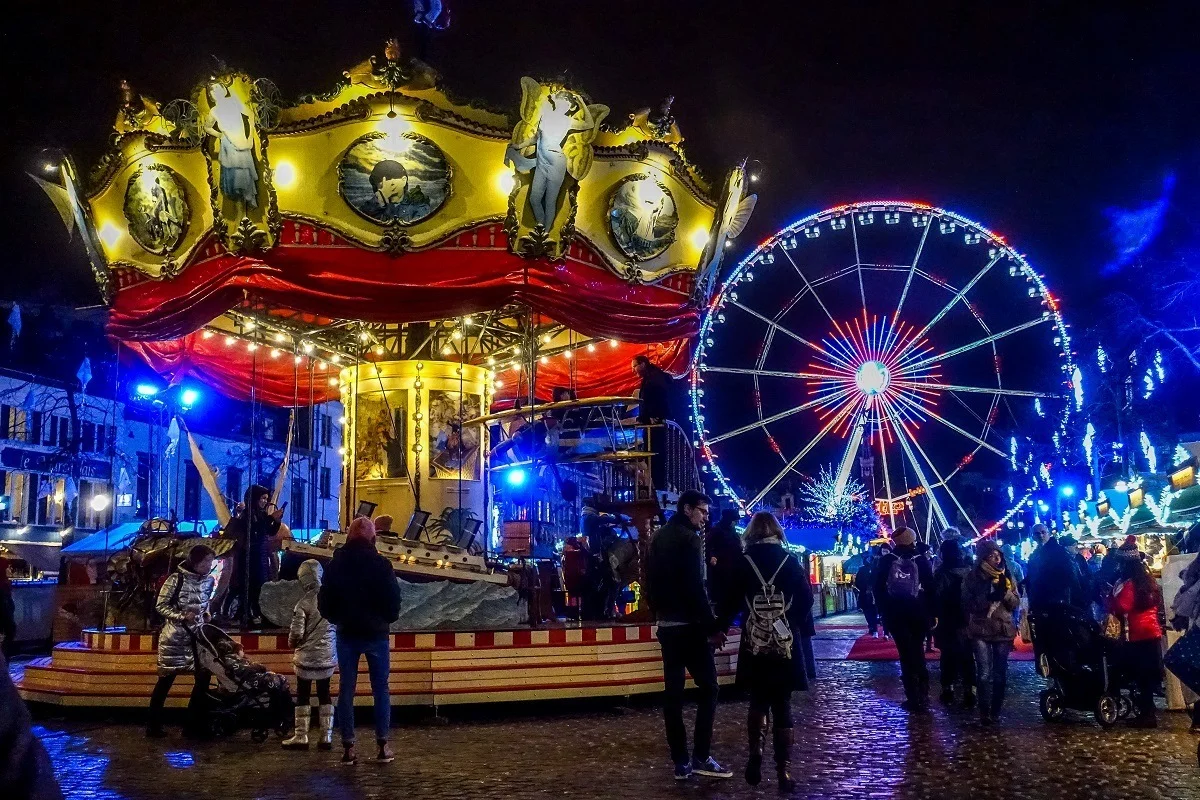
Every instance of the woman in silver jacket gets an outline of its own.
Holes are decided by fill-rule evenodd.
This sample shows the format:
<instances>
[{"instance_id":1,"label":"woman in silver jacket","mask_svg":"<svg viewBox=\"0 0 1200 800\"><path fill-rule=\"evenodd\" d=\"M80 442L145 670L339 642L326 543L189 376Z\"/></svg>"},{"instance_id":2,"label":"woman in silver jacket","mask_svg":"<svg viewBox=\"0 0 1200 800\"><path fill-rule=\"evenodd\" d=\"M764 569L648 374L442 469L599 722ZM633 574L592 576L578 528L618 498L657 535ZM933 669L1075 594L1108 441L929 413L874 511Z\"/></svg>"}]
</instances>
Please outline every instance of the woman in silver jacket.
<instances>
[{"instance_id":1,"label":"woman in silver jacket","mask_svg":"<svg viewBox=\"0 0 1200 800\"><path fill-rule=\"evenodd\" d=\"M317 561L309 558L299 566L297 576L304 593L294 608L289 635L289 643L294 649L293 661L297 682L297 701L295 709L295 729L293 735L281 744L287 749L307 749L311 717L310 700L314 680L318 694L320 735L318 749L331 750L334 718L334 709L330 695L330 682L336 666L335 635L333 626L318 613L317 600L323 574L322 565Z\"/></svg>"},{"instance_id":2,"label":"woman in silver jacket","mask_svg":"<svg viewBox=\"0 0 1200 800\"><path fill-rule=\"evenodd\" d=\"M195 671L195 681L188 704L189 721L185 734L202 737L207 734L207 694L211 673L196 665L192 635L190 629L208 617L215 586L211 573L216 553L204 544L192 548L186 561L165 580L158 594L156 611L165 620L157 643L158 680L151 695L147 735L154 738L166 736L161 724L161 716L167 695L177 675Z\"/></svg>"}]
</instances>

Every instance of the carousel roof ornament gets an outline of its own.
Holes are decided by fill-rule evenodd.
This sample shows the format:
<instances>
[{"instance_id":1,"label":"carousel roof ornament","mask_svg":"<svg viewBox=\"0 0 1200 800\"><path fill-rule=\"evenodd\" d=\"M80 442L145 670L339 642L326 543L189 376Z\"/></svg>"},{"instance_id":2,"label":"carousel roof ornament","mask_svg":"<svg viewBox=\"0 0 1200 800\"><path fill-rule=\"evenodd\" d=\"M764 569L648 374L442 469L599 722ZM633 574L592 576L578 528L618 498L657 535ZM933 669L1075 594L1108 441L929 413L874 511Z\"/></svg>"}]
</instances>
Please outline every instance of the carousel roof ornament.
<instances>
[{"instance_id":1,"label":"carousel roof ornament","mask_svg":"<svg viewBox=\"0 0 1200 800\"><path fill-rule=\"evenodd\" d=\"M650 344L686 340L698 330L699 310L729 240L744 228L754 201L744 196L745 166L732 169L719 196L686 156L669 97L656 111L638 110L621 129L604 126L611 113L566 80L520 79L520 106L509 113L460 99L445 88L431 66L405 55L393 38L383 52L346 71L332 90L285 102L272 82L220 66L186 97L160 105L123 82L112 148L92 173L85 196L68 159L60 173L78 225L84 230L94 273L111 307L110 333L126 342L155 343L193 335L216 320L279 307L314 323L405 324L487 312L518 304L584 336Z\"/></svg>"}]
</instances>

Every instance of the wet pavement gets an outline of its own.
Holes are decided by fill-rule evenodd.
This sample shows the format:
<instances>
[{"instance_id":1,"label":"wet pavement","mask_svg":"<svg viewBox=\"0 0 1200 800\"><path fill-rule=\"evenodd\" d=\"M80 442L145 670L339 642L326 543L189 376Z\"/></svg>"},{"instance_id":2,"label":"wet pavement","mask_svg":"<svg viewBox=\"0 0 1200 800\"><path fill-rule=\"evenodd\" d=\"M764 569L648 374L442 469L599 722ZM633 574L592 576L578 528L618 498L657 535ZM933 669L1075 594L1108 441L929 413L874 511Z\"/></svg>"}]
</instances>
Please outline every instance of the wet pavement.
<instances>
[{"instance_id":1,"label":"wet pavement","mask_svg":"<svg viewBox=\"0 0 1200 800\"><path fill-rule=\"evenodd\" d=\"M173 731L169 739L146 741L136 723L74 717L41 716L38 732L50 753L63 789L69 798L313 798L530 798L534 797L709 798L776 796L773 782L753 791L739 778L745 752L745 702L728 691L718 711L714 754L737 770L734 780L697 779L677 785L667 762L659 708L647 699L617 708L613 702L444 710L440 719L399 719L393 734L398 760L385 766L364 761L352 769L337 765L338 753L281 751L276 737L259 746L245 734L215 743L192 744ZM1042 682L1029 663L1011 664L1007 711L999 727L981 729L969 714L936 708L930 716L911 718L898 708L901 691L897 664L839 660L854 632L830 627L818 634L820 678L813 691L796 697L795 797L815 798L1121 798L1200 799L1199 738L1187 733L1188 719L1181 713L1161 713L1162 727L1149 731L1120 727L1104 732L1087 716L1075 714L1065 723L1050 725L1041 720L1036 705ZM363 727L359 738L370 742L370 730Z\"/></svg>"}]
</instances>

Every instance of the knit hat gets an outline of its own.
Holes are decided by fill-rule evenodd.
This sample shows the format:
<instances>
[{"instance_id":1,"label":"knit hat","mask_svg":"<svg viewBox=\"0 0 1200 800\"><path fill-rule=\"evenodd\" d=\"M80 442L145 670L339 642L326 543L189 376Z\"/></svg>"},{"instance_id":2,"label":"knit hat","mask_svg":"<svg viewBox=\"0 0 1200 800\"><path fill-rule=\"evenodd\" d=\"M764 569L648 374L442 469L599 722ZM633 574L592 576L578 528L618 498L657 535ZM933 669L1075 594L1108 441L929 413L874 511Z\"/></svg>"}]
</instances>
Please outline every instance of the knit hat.
<instances>
[{"instance_id":1,"label":"knit hat","mask_svg":"<svg viewBox=\"0 0 1200 800\"><path fill-rule=\"evenodd\" d=\"M1136 536L1131 534L1127 536L1118 549L1125 552L1136 552L1139 550L1137 542Z\"/></svg>"},{"instance_id":2,"label":"knit hat","mask_svg":"<svg viewBox=\"0 0 1200 800\"><path fill-rule=\"evenodd\" d=\"M358 517L351 522L347 532L347 541L351 542L359 540L373 544L376 537L376 533L374 525L370 519L366 517Z\"/></svg>"},{"instance_id":3,"label":"knit hat","mask_svg":"<svg viewBox=\"0 0 1200 800\"><path fill-rule=\"evenodd\" d=\"M984 537L976 543L976 554L977 560L981 563L985 561L991 551L999 551L1003 557L1003 551L999 544L993 539Z\"/></svg>"},{"instance_id":4,"label":"knit hat","mask_svg":"<svg viewBox=\"0 0 1200 800\"><path fill-rule=\"evenodd\" d=\"M896 546L909 547L915 544L916 540L916 533L911 528L903 527L892 534L892 541Z\"/></svg>"}]
</instances>

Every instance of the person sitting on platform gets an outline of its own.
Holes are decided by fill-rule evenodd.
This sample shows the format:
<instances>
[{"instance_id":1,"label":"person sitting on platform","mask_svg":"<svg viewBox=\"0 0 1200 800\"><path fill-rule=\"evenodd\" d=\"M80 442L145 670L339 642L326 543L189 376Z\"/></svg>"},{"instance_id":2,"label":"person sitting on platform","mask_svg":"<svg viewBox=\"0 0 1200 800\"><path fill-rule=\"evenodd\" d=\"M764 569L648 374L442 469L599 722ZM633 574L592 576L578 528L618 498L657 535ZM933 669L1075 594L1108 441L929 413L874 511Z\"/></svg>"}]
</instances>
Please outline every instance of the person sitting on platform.
<instances>
[{"instance_id":1,"label":"person sitting on platform","mask_svg":"<svg viewBox=\"0 0 1200 800\"><path fill-rule=\"evenodd\" d=\"M322 617L318 609L318 598L323 572L320 562L309 558L301 564L298 570L298 578L304 594L294 607L289 634L289 645L294 649L293 662L297 683L295 714L295 726L293 736L283 741L282 746L289 749L307 749L311 715L310 698L315 680L319 704L318 716L320 727L319 750L331 750L334 712L330 694L330 682L337 664L335 652L335 633L329 622Z\"/></svg>"},{"instance_id":2,"label":"person sitting on platform","mask_svg":"<svg viewBox=\"0 0 1200 800\"><path fill-rule=\"evenodd\" d=\"M392 531L392 527L394 520L391 515L381 514L375 518L373 523L375 528L376 534L390 535L394 535Z\"/></svg>"},{"instance_id":3,"label":"person sitting on platform","mask_svg":"<svg viewBox=\"0 0 1200 800\"><path fill-rule=\"evenodd\" d=\"M207 694L211 673L196 664L192 633L188 630L207 620L214 589L214 580L211 575L215 554L212 549L204 545L196 545L190 551L187 559L164 582L158 594L156 611L165 620L157 641L158 680L151 695L146 736L160 738L166 735L162 727L162 713L168 693L178 674L195 671L194 683L188 705L189 721L184 734L200 738L208 737Z\"/></svg>"},{"instance_id":4,"label":"person sitting on platform","mask_svg":"<svg viewBox=\"0 0 1200 800\"><path fill-rule=\"evenodd\" d=\"M391 703L388 683L390 668L389 627L399 616L401 604L400 588L390 562L375 549L375 528L369 518L359 517L352 521L347 532L347 543L334 553L318 593L318 612L336 627L336 655L340 670L339 696L337 714L344 747L343 765L356 764L354 702L360 657L366 657L374 705L376 739L378 746L377 761L388 764L395 759L389 744Z\"/></svg>"},{"instance_id":5,"label":"person sitting on platform","mask_svg":"<svg viewBox=\"0 0 1200 800\"><path fill-rule=\"evenodd\" d=\"M559 418L548 416L518 430L510 438L494 447L489 456L493 464L511 463L542 458L550 452L550 440L559 428Z\"/></svg>"}]
</instances>

